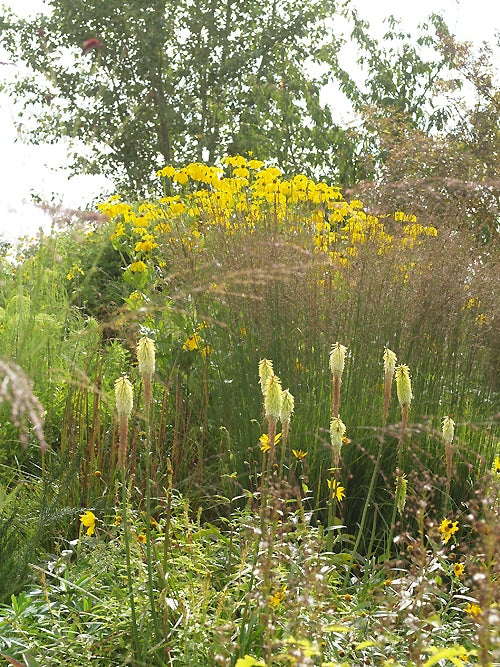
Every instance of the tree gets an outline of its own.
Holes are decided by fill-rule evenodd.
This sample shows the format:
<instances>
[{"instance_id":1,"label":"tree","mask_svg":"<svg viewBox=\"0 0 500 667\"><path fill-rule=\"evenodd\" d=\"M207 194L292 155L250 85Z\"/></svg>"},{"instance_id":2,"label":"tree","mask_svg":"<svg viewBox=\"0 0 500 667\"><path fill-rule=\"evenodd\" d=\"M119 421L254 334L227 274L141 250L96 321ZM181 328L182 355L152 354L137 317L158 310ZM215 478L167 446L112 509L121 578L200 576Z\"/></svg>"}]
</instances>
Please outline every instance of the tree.
<instances>
[{"instance_id":1,"label":"tree","mask_svg":"<svg viewBox=\"0 0 500 667\"><path fill-rule=\"evenodd\" d=\"M427 131L408 121L408 116L402 113L384 117L376 112L365 116L365 125L371 132L371 141L385 157L379 165L377 179L357 184L355 194L379 211L382 205L393 210L409 209L422 220L440 227L469 229L479 243L490 242L490 251L494 250L500 229L500 131L498 120L500 108L500 91L495 80L496 66L491 48L484 44L477 53L470 43L457 42L443 23L436 23L439 41L437 47L448 72L452 73L452 79L439 81L439 89L443 97L449 97L449 112L446 126ZM469 87L469 102L456 95L458 80Z\"/></svg>"},{"instance_id":2,"label":"tree","mask_svg":"<svg viewBox=\"0 0 500 667\"><path fill-rule=\"evenodd\" d=\"M331 37L328 20L335 14L335 0L276 0L263 4L255 0L72 0L46 0L50 12L25 21L6 11L0 22L2 44L12 58L24 66L13 83L5 86L20 104L25 137L36 144L67 138L72 148L72 169L74 173L104 173L123 188L141 195L151 188L153 172L161 166L202 160L212 163L228 152L252 152L261 159L274 158L285 172L298 169L341 182L355 180L354 151L349 135L333 122L331 112L319 99L324 77L310 75L310 64L324 62L326 50L331 54L339 48L339 42Z\"/></svg>"}]
</instances>

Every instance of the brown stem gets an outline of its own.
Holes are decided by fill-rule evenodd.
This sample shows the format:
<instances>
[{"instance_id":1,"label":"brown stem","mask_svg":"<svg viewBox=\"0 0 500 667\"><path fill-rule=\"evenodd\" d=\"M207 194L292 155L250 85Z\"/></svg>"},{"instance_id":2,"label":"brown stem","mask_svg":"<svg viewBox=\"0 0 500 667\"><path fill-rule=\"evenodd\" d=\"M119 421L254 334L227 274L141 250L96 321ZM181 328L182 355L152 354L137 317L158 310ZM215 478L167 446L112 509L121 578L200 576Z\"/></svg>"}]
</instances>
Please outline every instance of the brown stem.
<instances>
[{"instance_id":1,"label":"brown stem","mask_svg":"<svg viewBox=\"0 0 500 667\"><path fill-rule=\"evenodd\" d=\"M119 414L119 432L118 455L118 468L121 470L125 468L125 464L127 453L128 425L128 417L125 415Z\"/></svg>"}]
</instances>

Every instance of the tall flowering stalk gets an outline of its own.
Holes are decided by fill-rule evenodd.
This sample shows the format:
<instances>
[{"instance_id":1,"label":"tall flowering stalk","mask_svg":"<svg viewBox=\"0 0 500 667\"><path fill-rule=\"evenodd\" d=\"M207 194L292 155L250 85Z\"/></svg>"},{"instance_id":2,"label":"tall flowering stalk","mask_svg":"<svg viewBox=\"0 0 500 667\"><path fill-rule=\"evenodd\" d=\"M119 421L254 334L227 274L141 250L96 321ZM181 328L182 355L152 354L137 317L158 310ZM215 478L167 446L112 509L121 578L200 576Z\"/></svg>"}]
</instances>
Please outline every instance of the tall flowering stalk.
<instances>
[{"instance_id":1,"label":"tall flowering stalk","mask_svg":"<svg viewBox=\"0 0 500 667\"><path fill-rule=\"evenodd\" d=\"M408 421L408 414L412 398L413 398L410 374L410 368L406 365L398 365L395 370L396 385L398 400L400 404L402 417L400 435L398 445L398 466L401 466L402 445Z\"/></svg>"},{"instance_id":2,"label":"tall flowering stalk","mask_svg":"<svg viewBox=\"0 0 500 667\"><path fill-rule=\"evenodd\" d=\"M288 442L291 416L294 410L294 398L288 389L287 389L282 392L282 398L280 418L282 426L282 436L280 452L279 469L280 480L282 478L284 457Z\"/></svg>"},{"instance_id":3,"label":"tall flowering stalk","mask_svg":"<svg viewBox=\"0 0 500 667\"><path fill-rule=\"evenodd\" d=\"M119 434L118 457L118 469L124 470L127 453L128 427L128 423L133 407L133 393L132 384L125 375L116 380L114 387L115 391L115 399L116 409L119 419Z\"/></svg>"},{"instance_id":4,"label":"tall flowering stalk","mask_svg":"<svg viewBox=\"0 0 500 667\"><path fill-rule=\"evenodd\" d=\"M332 490L338 488L339 484L337 480L342 446L344 437L346 432L346 426L338 416L331 419L330 428L330 434L332 450L332 466L330 470L331 478L327 480L329 488ZM328 518L328 525L330 529L327 536L327 550L331 551L333 543L333 533L332 529L336 503L339 498L334 492L329 495Z\"/></svg>"},{"instance_id":5,"label":"tall flowering stalk","mask_svg":"<svg viewBox=\"0 0 500 667\"><path fill-rule=\"evenodd\" d=\"M346 426L339 417L336 417L331 420L330 427L330 433L332 452L332 467L335 471L339 467L340 457L346 431Z\"/></svg>"},{"instance_id":6,"label":"tall flowering stalk","mask_svg":"<svg viewBox=\"0 0 500 667\"><path fill-rule=\"evenodd\" d=\"M384 396L383 419L383 426L386 425L389 409L391 398L392 383L396 365L397 357L395 353L386 347L384 351L383 359L384 367Z\"/></svg>"},{"instance_id":7,"label":"tall flowering stalk","mask_svg":"<svg viewBox=\"0 0 500 667\"><path fill-rule=\"evenodd\" d=\"M133 586L133 582L130 552L130 535L128 523L128 503L125 464L127 456L128 423L133 407L133 393L132 384L125 375L115 381L115 400L119 421L118 468L121 476L123 529L127 574L128 590L130 601L132 633L134 641L137 658L141 657L141 649L139 641L136 611Z\"/></svg>"},{"instance_id":8,"label":"tall flowering stalk","mask_svg":"<svg viewBox=\"0 0 500 667\"><path fill-rule=\"evenodd\" d=\"M445 504L448 504L451 483L452 469L453 446L452 443L454 438L455 428L455 423L450 416L445 416L442 421L442 435L445 446L446 464L446 495Z\"/></svg>"},{"instance_id":9,"label":"tall flowering stalk","mask_svg":"<svg viewBox=\"0 0 500 667\"><path fill-rule=\"evenodd\" d=\"M146 549L148 580L148 591L155 632L159 640L161 635L154 594L152 565L151 532L151 467L152 443L151 432L152 428L151 417L152 379L155 370L156 360L156 354L154 341L145 335L139 341L136 349L139 372L143 381L145 408L144 414L145 422L146 443L147 449L145 459L145 471L146 475L145 486L146 544Z\"/></svg>"},{"instance_id":10,"label":"tall flowering stalk","mask_svg":"<svg viewBox=\"0 0 500 667\"><path fill-rule=\"evenodd\" d=\"M340 400L340 390L341 380L345 364L345 359L347 348L338 342L336 342L332 347L330 353L329 362L333 380L332 418L338 418L339 414Z\"/></svg>"}]
</instances>

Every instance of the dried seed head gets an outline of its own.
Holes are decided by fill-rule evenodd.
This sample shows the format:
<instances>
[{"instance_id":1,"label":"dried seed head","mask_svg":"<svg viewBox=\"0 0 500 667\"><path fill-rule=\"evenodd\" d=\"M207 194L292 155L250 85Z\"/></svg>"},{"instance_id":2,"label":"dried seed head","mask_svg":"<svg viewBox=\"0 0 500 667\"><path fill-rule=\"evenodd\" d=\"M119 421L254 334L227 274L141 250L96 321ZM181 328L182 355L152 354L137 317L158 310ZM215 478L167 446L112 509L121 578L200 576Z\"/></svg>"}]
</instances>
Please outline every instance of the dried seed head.
<instances>
[{"instance_id":1,"label":"dried seed head","mask_svg":"<svg viewBox=\"0 0 500 667\"><path fill-rule=\"evenodd\" d=\"M264 394L265 399L264 401L265 413L267 418L272 418L276 420L280 419L282 408L282 395L283 393L279 377L272 375L268 380Z\"/></svg>"},{"instance_id":2,"label":"dried seed head","mask_svg":"<svg viewBox=\"0 0 500 667\"><path fill-rule=\"evenodd\" d=\"M139 341L137 345L137 355L139 371L142 376L151 377L155 370L155 344L153 340L146 336L144 336Z\"/></svg>"},{"instance_id":3,"label":"dried seed head","mask_svg":"<svg viewBox=\"0 0 500 667\"><path fill-rule=\"evenodd\" d=\"M445 443L451 444L453 440L454 436L455 422L449 416L445 416L442 421L442 433Z\"/></svg>"},{"instance_id":4,"label":"dried seed head","mask_svg":"<svg viewBox=\"0 0 500 667\"><path fill-rule=\"evenodd\" d=\"M330 368L334 378L340 379L342 375L344 369L346 352L347 352L347 348L343 345L338 342L336 342L331 349L329 361L330 363Z\"/></svg>"},{"instance_id":5,"label":"dried seed head","mask_svg":"<svg viewBox=\"0 0 500 667\"><path fill-rule=\"evenodd\" d=\"M392 378L396 366L397 358L396 354L386 347L384 351L383 359L384 363L384 371L386 375L389 374Z\"/></svg>"},{"instance_id":6,"label":"dried seed head","mask_svg":"<svg viewBox=\"0 0 500 667\"><path fill-rule=\"evenodd\" d=\"M133 406L133 393L132 384L125 375L116 380L114 385L115 391L116 410L120 416L130 417Z\"/></svg>"},{"instance_id":7,"label":"dried seed head","mask_svg":"<svg viewBox=\"0 0 500 667\"><path fill-rule=\"evenodd\" d=\"M395 371L397 394L399 402L402 407L406 406L409 407L413 397L409 369L409 367L405 365L400 365L396 367Z\"/></svg>"},{"instance_id":8,"label":"dried seed head","mask_svg":"<svg viewBox=\"0 0 500 667\"><path fill-rule=\"evenodd\" d=\"M265 397L267 384L269 380L274 374L272 361L265 358L260 361L258 366L260 383L262 392Z\"/></svg>"}]
</instances>

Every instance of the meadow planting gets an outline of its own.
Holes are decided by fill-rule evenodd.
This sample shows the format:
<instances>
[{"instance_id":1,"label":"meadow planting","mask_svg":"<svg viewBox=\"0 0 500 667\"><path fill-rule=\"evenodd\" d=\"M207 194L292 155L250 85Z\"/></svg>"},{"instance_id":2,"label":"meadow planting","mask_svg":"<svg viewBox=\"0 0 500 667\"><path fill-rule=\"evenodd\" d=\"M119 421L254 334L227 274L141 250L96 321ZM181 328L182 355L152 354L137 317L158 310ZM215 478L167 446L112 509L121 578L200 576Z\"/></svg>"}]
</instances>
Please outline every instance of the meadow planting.
<instances>
[{"instance_id":1,"label":"meadow planting","mask_svg":"<svg viewBox=\"0 0 500 667\"><path fill-rule=\"evenodd\" d=\"M253 156L227 156L218 168L197 162L178 169L168 165L157 174L164 196L136 202L117 194L88 214L59 213L64 225L1 256L0 291L0 651L2 663L29 667L62 665L199 667L306 666L339 667L500 666L500 444L498 434L498 266L495 249L449 219L439 226L404 210L377 210L376 214L338 188L300 174L289 177Z\"/></svg>"}]
</instances>

